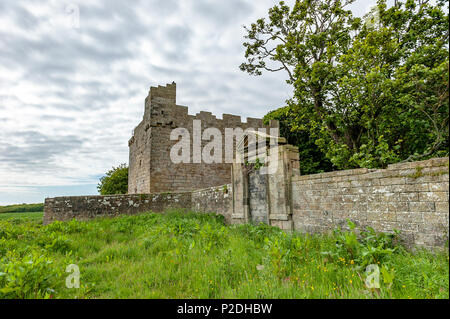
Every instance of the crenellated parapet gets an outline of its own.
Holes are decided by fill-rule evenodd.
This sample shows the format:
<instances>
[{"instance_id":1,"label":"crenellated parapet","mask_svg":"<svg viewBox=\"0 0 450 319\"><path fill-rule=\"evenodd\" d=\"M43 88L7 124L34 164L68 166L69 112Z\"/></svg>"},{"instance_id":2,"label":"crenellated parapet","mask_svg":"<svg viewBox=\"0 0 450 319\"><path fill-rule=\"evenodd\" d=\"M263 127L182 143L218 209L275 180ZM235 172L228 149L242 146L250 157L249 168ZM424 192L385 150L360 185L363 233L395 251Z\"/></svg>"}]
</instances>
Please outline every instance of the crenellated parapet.
<instances>
[{"instance_id":1,"label":"crenellated parapet","mask_svg":"<svg viewBox=\"0 0 450 319\"><path fill-rule=\"evenodd\" d=\"M266 129L269 134L269 129L279 127L278 121L270 121L269 125L264 125L262 119L247 117L245 123L238 115L224 114L219 119L209 111L201 111L194 115L189 114L188 107L176 104L176 82L163 86L151 87L145 101L145 109L142 122L134 129L133 135L129 141L130 152L129 187L129 193L172 191L185 191L230 183L231 163L215 163L211 164L199 163L189 163L173 164L170 159L170 149L177 142L170 139L171 131L177 128L185 128L192 138L194 134L194 122L200 121L200 129L217 128L225 137L226 129L235 129L250 130ZM226 153L225 142L223 144L222 154ZM202 148L208 141L201 140ZM192 148L190 156L193 157L194 150Z\"/></svg>"}]
</instances>

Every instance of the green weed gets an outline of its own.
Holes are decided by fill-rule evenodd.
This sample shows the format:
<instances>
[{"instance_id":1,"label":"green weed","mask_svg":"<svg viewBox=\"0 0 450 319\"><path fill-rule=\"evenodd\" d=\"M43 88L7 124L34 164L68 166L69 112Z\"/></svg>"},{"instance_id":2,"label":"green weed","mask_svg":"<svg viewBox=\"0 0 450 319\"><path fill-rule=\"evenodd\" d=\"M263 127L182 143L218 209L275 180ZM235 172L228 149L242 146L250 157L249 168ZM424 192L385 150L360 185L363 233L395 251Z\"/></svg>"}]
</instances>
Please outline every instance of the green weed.
<instances>
[{"instance_id":1,"label":"green weed","mask_svg":"<svg viewBox=\"0 0 450 319\"><path fill-rule=\"evenodd\" d=\"M111 218L99 218L85 222L80 221L56 222L45 226L39 221L22 218L0 220L0 298L449 298L449 260L447 251L433 252L423 250L407 251L396 242L396 234L377 233L371 228L360 230L351 222L347 231L337 229L333 234L315 235L284 232L277 228L266 225L225 225L224 216L171 211L164 214L149 213ZM370 264L378 264L380 272L380 289L370 289L365 286L366 268ZM66 266L76 264L80 270L80 288L66 288Z\"/></svg>"}]
</instances>

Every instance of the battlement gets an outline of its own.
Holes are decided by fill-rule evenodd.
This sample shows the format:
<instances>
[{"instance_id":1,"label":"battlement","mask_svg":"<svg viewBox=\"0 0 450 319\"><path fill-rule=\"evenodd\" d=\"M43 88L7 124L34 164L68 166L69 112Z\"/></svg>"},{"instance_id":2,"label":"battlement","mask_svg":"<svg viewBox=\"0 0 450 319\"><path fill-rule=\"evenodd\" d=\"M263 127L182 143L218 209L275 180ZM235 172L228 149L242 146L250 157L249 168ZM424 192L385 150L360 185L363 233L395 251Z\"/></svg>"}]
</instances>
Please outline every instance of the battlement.
<instances>
[{"instance_id":1,"label":"battlement","mask_svg":"<svg viewBox=\"0 0 450 319\"><path fill-rule=\"evenodd\" d=\"M150 87L150 89L149 93L150 99L158 97L160 98L167 99L171 104L175 104L176 102L176 84L177 83L173 82L171 84L167 84L164 86L158 85L158 87Z\"/></svg>"},{"instance_id":2,"label":"battlement","mask_svg":"<svg viewBox=\"0 0 450 319\"><path fill-rule=\"evenodd\" d=\"M193 133L193 125L195 120L201 120L201 129L216 128L225 136L225 130L229 128L233 129L238 128L256 130L263 128L267 129L280 127L278 121L271 121L265 126L262 119L248 117L244 123L239 115L223 114L221 119L207 111L201 111L194 115L190 115L187 106L176 105L176 82L163 86L151 87L145 101L145 110L143 119L139 125L134 129L132 137L129 141L130 154L129 165L129 193L141 193L173 191L186 191L226 184L231 181L231 164L226 162L213 164L197 163L172 163L170 159L170 150L176 142L170 139L170 134L174 128L186 128L192 139ZM194 150L192 150L190 155L192 158ZM222 154L225 154L224 144ZM206 140L201 143L206 144Z\"/></svg>"},{"instance_id":3,"label":"battlement","mask_svg":"<svg viewBox=\"0 0 450 319\"><path fill-rule=\"evenodd\" d=\"M153 104L176 105L176 83L172 81L172 84L166 84L166 86L150 87L149 93L145 100L145 106L144 119L149 118Z\"/></svg>"},{"instance_id":4,"label":"battlement","mask_svg":"<svg viewBox=\"0 0 450 319\"><path fill-rule=\"evenodd\" d=\"M207 111L202 111L190 116L188 106L176 105L176 83L174 82L171 84L166 84L165 86L151 87L148 95L145 100L145 104L144 121L149 121L149 126L178 126L186 124L187 121L200 120L207 122L208 126L216 125L220 127L228 127L232 128L238 126L244 126L255 129L265 127L279 127L279 123L275 120L270 120L269 126L265 126L262 119L247 117L245 122L242 121L241 116L228 114L222 114L222 119Z\"/></svg>"}]
</instances>

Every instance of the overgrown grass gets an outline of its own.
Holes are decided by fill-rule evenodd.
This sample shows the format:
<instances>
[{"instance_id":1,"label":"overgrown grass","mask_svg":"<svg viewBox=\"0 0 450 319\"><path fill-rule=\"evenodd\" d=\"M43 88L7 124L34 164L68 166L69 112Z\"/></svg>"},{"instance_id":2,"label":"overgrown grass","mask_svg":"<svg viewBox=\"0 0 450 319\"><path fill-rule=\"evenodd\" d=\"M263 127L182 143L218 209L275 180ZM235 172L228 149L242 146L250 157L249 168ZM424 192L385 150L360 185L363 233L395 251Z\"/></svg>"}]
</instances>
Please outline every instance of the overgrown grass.
<instances>
[{"instance_id":1,"label":"overgrown grass","mask_svg":"<svg viewBox=\"0 0 450 319\"><path fill-rule=\"evenodd\" d=\"M412 254L392 244L391 237L369 232L361 239L354 238L351 232L338 231L332 235L314 235L287 234L274 227L248 225L226 226L221 216L206 214L184 214L174 212L166 214L147 214L97 219L87 222L56 222L45 226L35 220L17 218L0 221L0 298L449 298L449 252L434 253L420 250ZM364 267L370 263L378 264L381 270L379 289L366 289ZM66 288L66 267L70 264L79 265L81 288Z\"/></svg>"},{"instance_id":2,"label":"overgrown grass","mask_svg":"<svg viewBox=\"0 0 450 319\"><path fill-rule=\"evenodd\" d=\"M37 222L41 221L43 217L43 212L16 212L12 213L1 213L0 216L0 220L6 220L10 219L14 220L19 219L24 219L33 220Z\"/></svg>"}]
</instances>

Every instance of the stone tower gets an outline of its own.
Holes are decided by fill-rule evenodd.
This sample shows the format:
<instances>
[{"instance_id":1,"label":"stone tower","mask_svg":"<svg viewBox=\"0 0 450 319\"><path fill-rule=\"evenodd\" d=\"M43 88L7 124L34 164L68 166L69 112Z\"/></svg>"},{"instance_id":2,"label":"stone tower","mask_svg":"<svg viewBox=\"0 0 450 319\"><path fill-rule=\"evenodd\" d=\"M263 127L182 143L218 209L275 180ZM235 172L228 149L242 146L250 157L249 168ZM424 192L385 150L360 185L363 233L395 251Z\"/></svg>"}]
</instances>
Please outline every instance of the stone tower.
<instances>
[{"instance_id":1,"label":"stone tower","mask_svg":"<svg viewBox=\"0 0 450 319\"><path fill-rule=\"evenodd\" d=\"M175 192L188 191L215 186L223 185L231 182L231 163L226 162L207 164L203 162L195 164L191 157L198 155L192 147L193 127L194 120L201 120L201 132L208 128L217 128L225 137L225 128L232 128L252 129L278 127L278 121L270 121L269 126L264 126L262 119L248 118L245 123L241 122L241 117L224 113L222 119L218 119L209 112L202 111L194 116L188 114L188 107L176 105L176 86L174 82L165 86L151 87L148 95L145 100L145 109L143 118L139 125L134 129L133 135L129 141L129 177L128 190L129 194L142 193ZM170 149L180 140L170 140L170 133L177 128L185 128L189 133L191 139L190 152L191 162L174 164L170 158ZM222 154L225 154L225 142L222 141ZM202 148L208 141L202 140Z\"/></svg>"}]
</instances>

